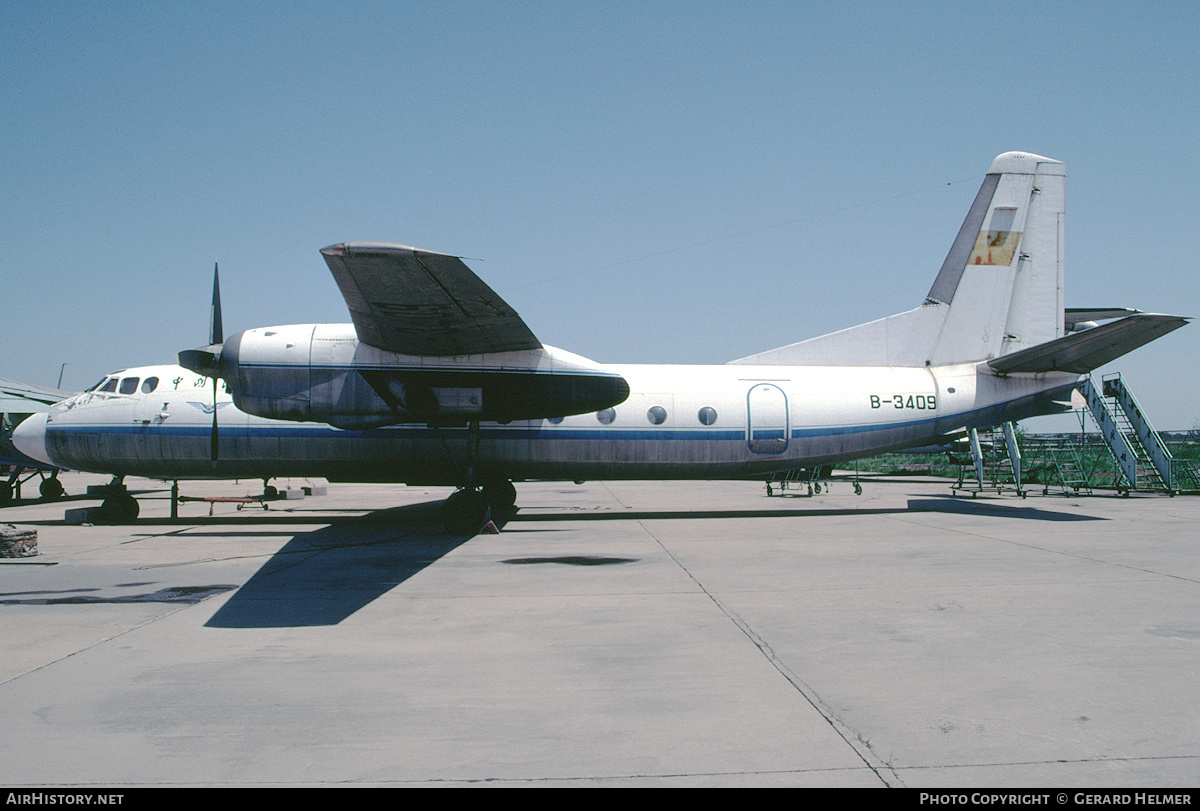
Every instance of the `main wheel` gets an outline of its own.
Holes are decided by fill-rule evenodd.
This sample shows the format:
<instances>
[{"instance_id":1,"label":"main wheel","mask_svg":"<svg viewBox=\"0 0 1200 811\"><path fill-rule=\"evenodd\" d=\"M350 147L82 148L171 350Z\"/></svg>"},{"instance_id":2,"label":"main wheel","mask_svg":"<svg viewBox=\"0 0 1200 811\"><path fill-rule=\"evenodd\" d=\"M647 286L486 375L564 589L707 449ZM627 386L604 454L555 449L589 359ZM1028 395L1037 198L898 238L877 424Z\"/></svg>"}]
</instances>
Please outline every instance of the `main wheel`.
<instances>
[{"instance_id":1,"label":"main wheel","mask_svg":"<svg viewBox=\"0 0 1200 811\"><path fill-rule=\"evenodd\" d=\"M472 536L478 533L485 523L489 505L483 493L473 489L463 489L456 492L446 499L441 508L441 519L446 532L452 535Z\"/></svg>"},{"instance_id":2,"label":"main wheel","mask_svg":"<svg viewBox=\"0 0 1200 811\"><path fill-rule=\"evenodd\" d=\"M517 495L516 489L512 482L506 479L497 479L485 482L482 488L483 495L489 506L496 511L509 510L515 506Z\"/></svg>"}]
</instances>

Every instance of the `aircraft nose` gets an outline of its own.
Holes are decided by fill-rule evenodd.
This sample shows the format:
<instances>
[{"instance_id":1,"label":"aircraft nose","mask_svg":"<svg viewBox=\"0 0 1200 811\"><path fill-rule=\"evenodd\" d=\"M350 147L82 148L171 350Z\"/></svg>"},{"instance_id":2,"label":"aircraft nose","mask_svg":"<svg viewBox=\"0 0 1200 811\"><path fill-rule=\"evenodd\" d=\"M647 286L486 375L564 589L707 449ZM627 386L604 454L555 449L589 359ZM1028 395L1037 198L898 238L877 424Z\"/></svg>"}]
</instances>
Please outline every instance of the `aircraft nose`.
<instances>
[{"instance_id":1,"label":"aircraft nose","mask_svg":"<svg viewBox=\"0 0 1200 811\"><path fill-rule=\"evenodd\" d=\"M35 413L24 420L15 428L12 434L12 441L17 450L26 456L48 465L53 465L46 448L46 433L47 413Z\"/></svg>"}]
</instances>

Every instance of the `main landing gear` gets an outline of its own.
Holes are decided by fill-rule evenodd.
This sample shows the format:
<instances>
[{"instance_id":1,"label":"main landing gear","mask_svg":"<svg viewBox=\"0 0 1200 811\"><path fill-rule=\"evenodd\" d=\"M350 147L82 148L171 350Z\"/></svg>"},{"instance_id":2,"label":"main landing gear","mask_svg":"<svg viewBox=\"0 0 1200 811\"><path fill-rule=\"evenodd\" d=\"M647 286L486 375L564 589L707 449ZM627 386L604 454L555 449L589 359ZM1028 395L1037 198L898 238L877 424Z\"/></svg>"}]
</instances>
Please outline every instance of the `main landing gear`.
<instances>
[{"instance_id":1,"label":"main landing gear","mask_svg":"<svg viewBox=\"0 0 1200 811\"><path fill-rule=\"evenodd\" d=\"M480 456L480 424L476 419L468 423L467 446L467 457L464 474L465 486L458 490L443 502L440 512L443 526L449 534L470 536L478 533L493 516L511 511L516 504L516 490L510 479L494 474L480 474L477 467Z\"/></svg>"},{"instance_id":2,"label":"main landing gear","mask_svg":"<svg viewBox=\"0 0 1200 811\"><path fill-rule=\"evenodd\" d=\"M489 521L489 514L493 516L511 511L516 504L516 489L510 480L500 478L486 480L481 487L467 487L456 491L442 503L440 512L443 526L448 533L454 535L475 535Z\"/></svg>"}]
</instances>

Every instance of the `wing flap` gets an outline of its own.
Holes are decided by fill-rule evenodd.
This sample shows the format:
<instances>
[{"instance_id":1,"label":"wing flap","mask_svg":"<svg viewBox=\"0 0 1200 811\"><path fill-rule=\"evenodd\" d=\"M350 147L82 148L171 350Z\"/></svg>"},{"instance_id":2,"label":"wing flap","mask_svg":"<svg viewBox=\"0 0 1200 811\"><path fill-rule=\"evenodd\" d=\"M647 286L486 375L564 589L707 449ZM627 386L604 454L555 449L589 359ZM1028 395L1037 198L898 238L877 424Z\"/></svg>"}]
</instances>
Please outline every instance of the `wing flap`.
<instances>
[{"instance_id":1,"label":"wing flap","mask_svg":"<svg viewBox=\"0 0 1200 811\"><path fill-rule=\"evenodd\" d=\"M542 345L514 310L457 257L389 243L351 242L325 247L321 251L348 306L359 340L378 349L409 355L451 356L537 349Z\"/></svg>"},{"instance_id":2,"label":"wing flap","mask_svg":"<svg viewBox=\"0 0 1200 811\"><path fill-rule=\"evenodd\" d=\"M988 365L1003 374L1059 371L1080 374L1085 374L1188 323L1189 319L1185 317L1145 313L1137 313L1118 320L1059 338L988 361Z\"/></svg>"}]
</instances>

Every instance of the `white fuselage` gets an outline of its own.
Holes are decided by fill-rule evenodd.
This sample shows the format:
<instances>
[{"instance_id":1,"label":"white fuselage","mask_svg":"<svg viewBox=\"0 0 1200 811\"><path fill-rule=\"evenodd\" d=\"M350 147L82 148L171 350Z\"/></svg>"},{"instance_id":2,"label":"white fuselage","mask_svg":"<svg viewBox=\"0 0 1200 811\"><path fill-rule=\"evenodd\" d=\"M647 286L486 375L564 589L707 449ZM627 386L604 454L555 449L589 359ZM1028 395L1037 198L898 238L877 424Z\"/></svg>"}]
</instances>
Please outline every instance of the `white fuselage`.
<instances>
[{"instance_id":1,"label":"white fuselage","mask_svg":"<svg viewBox=\"0 0 1200 811\"><path fill-rule=\"evenodd\" d=\"M1079 376L1070 374L996 376L984 363L930 368L636 365L609 367L629 382L630 397L613 408L557 419L481 424L477 462L482 471L514 480L689 479L732 479L765 476L786 470L840 462L898 448L925 444L958 429L1059 411ZM460 484L468 456L467 428L405 424L361 430L341 430L322 423L265 419L237 410L223 386L217 397L218 455L212 460L213 381L177 366L133 368L110 376L112 392L92 390L63 402L47 415L35 415L18 427L13 440L26 455L69 469L167 479L311 476L336 480Z\"/></svg>"}]
</instances>

